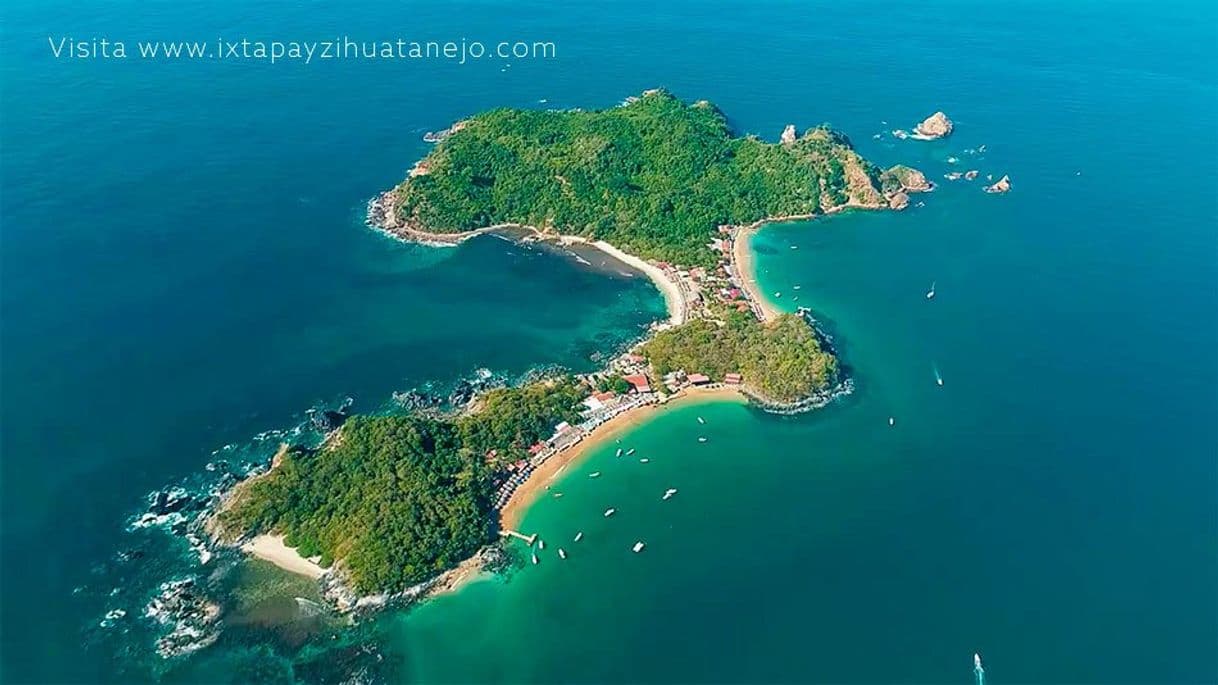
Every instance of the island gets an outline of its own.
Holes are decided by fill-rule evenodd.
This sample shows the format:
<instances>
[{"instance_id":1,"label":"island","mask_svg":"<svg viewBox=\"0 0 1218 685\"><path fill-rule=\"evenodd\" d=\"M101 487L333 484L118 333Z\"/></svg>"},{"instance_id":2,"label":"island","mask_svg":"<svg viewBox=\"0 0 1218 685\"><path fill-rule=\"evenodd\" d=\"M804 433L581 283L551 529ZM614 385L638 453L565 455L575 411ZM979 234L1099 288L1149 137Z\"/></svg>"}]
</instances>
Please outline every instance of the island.
<instances>
[{"instance_id":1,"label":"island","mask_svg":"<svg viewBox=\"0 0 1218 685\"><path fill-rule=\"evenodd\" d=\"M664 295L670 316L593 374L555 375L482 392L460 406L388 416L356 416L337 424L318 448L283 445L267 470L237 485L224 499L209 527L215 539L263 556L293 571L323 578L348 607L373 594L417 596L438 584L447 585L498 536L533 539L514 529L522 509L561 467L631 421L687 396L728 395L774 412L806 411L851 388L848 379L811 312L781 313L758 289L753 271L748 237L766 223L811 218L849 209L902 209L909 194L934 188L920 172L902 165L883 171L859 156L846 136L822 124L799 133L788 125L777 144L733 133L721 111L706 101L687 103L664 90L650 90L618 107L593 111L494 110L476 115L428 137L436 145L402 183L369 201L369 225L405 241L452 244L486 232L573 249L596 249L653 280Z\"/></svg>"}]
</instances>

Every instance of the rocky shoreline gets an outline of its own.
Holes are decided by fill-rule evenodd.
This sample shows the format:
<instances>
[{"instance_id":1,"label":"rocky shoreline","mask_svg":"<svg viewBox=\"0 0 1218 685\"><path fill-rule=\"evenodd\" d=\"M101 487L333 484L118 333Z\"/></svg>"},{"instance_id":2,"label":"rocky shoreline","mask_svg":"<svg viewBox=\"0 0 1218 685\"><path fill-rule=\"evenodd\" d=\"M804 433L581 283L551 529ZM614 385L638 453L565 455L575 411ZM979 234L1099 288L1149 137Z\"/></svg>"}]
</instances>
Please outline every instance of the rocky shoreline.
<instances>
[{"instance_id":1,"label":"rocky shoreline","mask_svg":"<svg viewBox=\"0 0 1218 685\"><path fill-rule=\"evenodd\" d=\"M796 415L822 408L835 400L853 393L855 384L849 374L849 369L841 364L841 359L832 336L826 332L809 307L799 307L796 312L809 326L822 349L830 353L839 363L834 375L826 387L806 397L788 402L780 401L765 397L756 391L743 387L739 390L748 400L750 405L772 414L781 415Z\"/></svg>"}]
</instances>

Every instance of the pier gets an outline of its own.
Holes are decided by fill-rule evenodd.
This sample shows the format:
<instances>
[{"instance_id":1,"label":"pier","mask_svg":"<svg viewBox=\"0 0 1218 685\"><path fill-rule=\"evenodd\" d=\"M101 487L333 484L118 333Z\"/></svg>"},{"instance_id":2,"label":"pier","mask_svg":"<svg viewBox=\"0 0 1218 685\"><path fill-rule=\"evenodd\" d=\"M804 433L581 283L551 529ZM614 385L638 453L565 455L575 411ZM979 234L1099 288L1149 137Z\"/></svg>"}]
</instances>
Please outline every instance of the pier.
<instances>
[{"instance_id":1,"label":"pier","mask_svg":"<svg viewBox=\"0 0 1218 685\"><path fill-rule=\"evenodd\" d=\"M498 534L502 537L513 537L523 541L530 546L534 543L537 537L537 534L533 534L532 536L528 536L516 531L509 529L501 529Z\"/></svg>"}]
</instances>

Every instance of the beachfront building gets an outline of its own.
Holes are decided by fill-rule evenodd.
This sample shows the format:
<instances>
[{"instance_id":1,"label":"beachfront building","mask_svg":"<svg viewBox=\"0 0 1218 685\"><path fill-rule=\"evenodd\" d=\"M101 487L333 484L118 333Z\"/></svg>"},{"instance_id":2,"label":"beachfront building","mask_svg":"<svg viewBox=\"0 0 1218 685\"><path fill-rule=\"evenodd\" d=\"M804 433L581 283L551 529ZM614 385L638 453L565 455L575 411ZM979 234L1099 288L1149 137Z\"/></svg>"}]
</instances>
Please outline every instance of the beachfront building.
<instances>
[{"instance_id":1,"label":"beachfront building","mask_svg":"<svg viewBox=\"0 0 1218 685\"><path fill-rule=\"evenodd\" d=\"M616 397L616 393L612 391L594 393L581 402L591 411L595 411L603 409L610 402Z\"/></svg>"},{"instance_id":2,"label":"beachfront building","mask_svg":"<svg viewBox=\"0 0 1218 685\"><path fill-rule=\"evenodd\" d=\"M729 385L740 385L742 382L742 375L739 373L727 373L725 375L724 382Z\"/></svg>"},{"instance_id":3,"label":"beachfront building","mask_svg":"<svg viewBox=\"0 0 1218 685\"><path fill-rule=\"evenodd\" d=\"M632 374L623 377L625 381L631 385L636 393L648 393L652 391L648 380L646 376L640 373L638 374Z\"/></svg>"},{"instance_id":4,"label":"beachfront building","mask_svg":"<svg viewBox=\"0 0 1218 685\"><path fill-rule=\"evenodd\" d=\"M711 380L708 376L698 373L688 374L688 380L691 385L697 386L709 384Z\"/></svg>"}]
</instances>

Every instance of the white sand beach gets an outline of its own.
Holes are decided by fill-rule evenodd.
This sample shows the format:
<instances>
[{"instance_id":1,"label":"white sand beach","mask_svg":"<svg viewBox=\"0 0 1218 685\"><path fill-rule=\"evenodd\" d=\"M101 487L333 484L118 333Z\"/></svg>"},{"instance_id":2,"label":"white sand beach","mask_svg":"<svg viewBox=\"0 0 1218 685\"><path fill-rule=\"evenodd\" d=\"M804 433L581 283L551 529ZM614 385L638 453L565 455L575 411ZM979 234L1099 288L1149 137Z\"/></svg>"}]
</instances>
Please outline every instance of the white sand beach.
<instances>
[{"instance_id":1,"label":"white sand beach","mask_svg":"<svg viewBox=\"0 0 1218 685\"><path fill-rule=\"evenodd\" d=\"M295 550L285 544L283 536L264 534L255 537L241 545L241 550L246 553L269 562L284 570L314 579L319 578L327 571L314 562L300 556Z\"/></svg>"}]
</instances>

